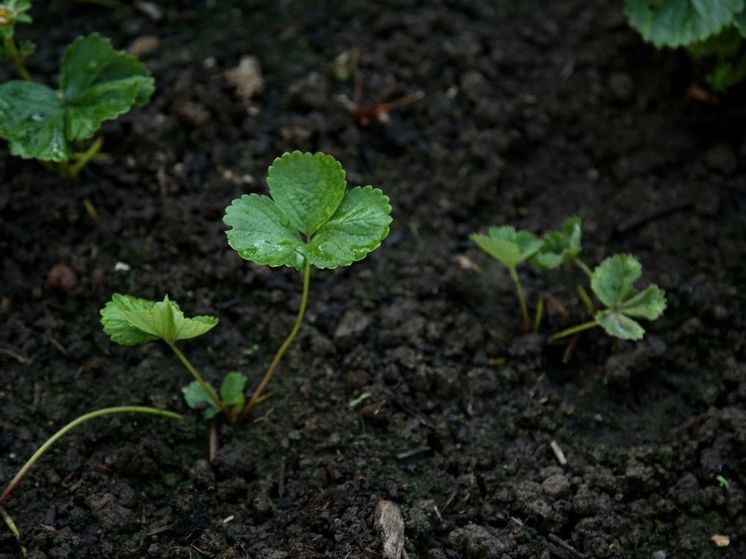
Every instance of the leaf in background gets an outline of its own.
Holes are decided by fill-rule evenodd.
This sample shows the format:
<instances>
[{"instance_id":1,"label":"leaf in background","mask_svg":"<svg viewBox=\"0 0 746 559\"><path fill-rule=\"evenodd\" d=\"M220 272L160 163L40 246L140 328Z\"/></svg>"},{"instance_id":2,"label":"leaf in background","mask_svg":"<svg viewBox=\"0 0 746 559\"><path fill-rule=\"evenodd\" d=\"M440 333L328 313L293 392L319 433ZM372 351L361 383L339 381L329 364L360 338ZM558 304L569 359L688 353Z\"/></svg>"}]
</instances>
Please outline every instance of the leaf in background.
<instances>
[{"instance_id":1,"label":"leaf in background","mask_svg":"<svg viewBox=\"0 0 746 559\"><path fill-rule=\"evenodd\" d=\"M666 46L677 47L705 40L710 36L719 32L726 26L734 22L734 18L744 10L744 0L626 0L625 9L630 25L640 32L644 39L651 42L658 47Z\"/></svg>"},{"instance_id":2,"label":"leaf in background","mask_svg":"<svg viewBox=\"0 0 746 559\"><path fill-rule=\"evenodd\" d=\"M218 414L220 410L210 397L204 390L201 384L196 381L195 380L181 390L183 394L186 402L189 407L196 410L202 410L203 417L207 420L211 419Z\"/></svg>"},{"instance_id":3,"label":"leaf in background","mask_svg":"<svg viewBox=\"0 0 746 559\"><path fill-rule=\"evenodd\" d=\"M581 221L579 217L570 217L565 220L561 226L560 230L548 232L543 238L543 243L539 251L534 256L531 261L536 266L543 269L555 269L564 264L572 261L579 256L582 249L581 243L582 239Z\"/></svg>"},{"instance_id":4,"label":"leaf in background","mask_svg":"<svg viewBox=\"0 0 746 559\"><path fill-rule=\"evenodd\" d=\"M114 294L111 299L101 311L101 319L104 330L114 342L123 345L138 345L161 338L168 343L199 336L211 330L218 322L217 318L210 316L197 316L187 319L176 303L165 297L163 301L157 302L126 295Z\"/></svg>"},{"instance_id":5,"label":"leaf in background","mask_svg":"<svg viewBox=\"0 0 746 559\"><path fill-rule=\"evenodd\" d=\"M271 266L289 266L301 270L307 258L310 264L320 268L335 268L348 265L363 258L378 247L389 232L391 207L388 198L379 190L372 187L356 187L346 192L345 174L340 164L329 155L304 153L295 151L276 159L268 171L268 182L272 198L260 195L244 195L227 207L223 222L231 228L226 232L229 244L244 259Z\"/></svg>"},{"instance_id":6,"label":"leaf in background","mask_svg":"<svg viewBox=\"0 0 746 559\"><path fill-rule=\"evenodd\" d=\"M488 235L472 234L470 238L483 250L509 268L514 269L520 264L534 256L541 248L543 241L528 231L516 229L510 226L490 227Z\"/></svg>"},{"instance_id":7,"label":"leaf in background","mask_svg":"<svg viewBox=\"0 0 746 559\"><path fill-rule=\"evenodd\" d=\"M31 9L31 0L3 0L0 4L0 36L9 39L13 37L16 23L28 23L33 22L31 18L26 12Z\"/></svg>"},{"instance_id":8,"label":"leaf in background","mask_svg":"<svg viewBox=\"0 0 746 559\"><path fill-rule=\"evenodd\" d=\"M154 82L143 65L130 55L113 49L109 40L94 33L86 37L79 37L65 50L60 71L61 92L57 93L43 85L30 82L10 81L0 85L0 136L9 141L12 154L25 158L32 158L44 161L69 161L73 152L72 141L89 138L99 129L103 121L114 118L144 104L154 92Z\"/></svg>"}]
</instances>

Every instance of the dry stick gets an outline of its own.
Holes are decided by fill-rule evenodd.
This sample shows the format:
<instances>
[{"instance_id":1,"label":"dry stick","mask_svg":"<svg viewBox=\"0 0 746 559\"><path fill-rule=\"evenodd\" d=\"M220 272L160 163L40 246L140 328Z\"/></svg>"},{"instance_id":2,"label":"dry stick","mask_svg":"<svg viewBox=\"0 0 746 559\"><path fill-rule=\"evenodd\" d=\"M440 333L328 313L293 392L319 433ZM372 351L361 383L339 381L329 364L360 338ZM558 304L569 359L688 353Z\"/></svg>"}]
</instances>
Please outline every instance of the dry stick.
<instances>
[{"instance_id":1,"label":"dry stick","mask_svg":"<svg viewBox=\"0 0 746 559\"><path fill-rule=\"evenodd\" d=\"M283 356L294 340L298 333L302 324L306 309L308 300L310 281L310 261L306 259L303 272L303 286L300 307L294 324L289 334L278 350L251 398L237 418L241 420L248 416L259 401L267 385L272 378Z\"/></svg>"},{"instance_id":2,"label":"dry stick","mask_svg":"<svg viewBox=\"0 0 746 559\"><path fill-rule=\"evenodd\" d=\"M79 425L91 419L105 415L120 413L139 413L155 415L159 415L175 419L182 419L181 415L176 413L156 408L140 406L120 406L118 407L103 408L83 415L75 419L66 425L49 438L31 457L18 472L8 485L0 496L0 503L4 502L10 495L21 480L29 470L44 454L53 444L68 432Z\"/></svg>"}]
</instances>

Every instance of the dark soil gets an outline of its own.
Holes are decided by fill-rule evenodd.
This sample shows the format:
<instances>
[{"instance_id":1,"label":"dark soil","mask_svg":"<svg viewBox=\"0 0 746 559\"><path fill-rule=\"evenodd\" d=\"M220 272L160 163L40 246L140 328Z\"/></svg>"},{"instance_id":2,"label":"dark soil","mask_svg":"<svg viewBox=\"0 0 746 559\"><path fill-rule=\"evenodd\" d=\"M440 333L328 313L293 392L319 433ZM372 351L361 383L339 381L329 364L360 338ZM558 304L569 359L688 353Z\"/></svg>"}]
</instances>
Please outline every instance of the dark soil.
<instances>
[{"instance_id":1,"label":"dark soil","mask_svg":"<svg viewBox=\"0 0 746 559\"><path fill-rule=\"evenodd\" d=\"M140 10L38 1L34 24L18 31L40 45L29 66L34 75L52 83L63 47L78 34L99 30L121 48L146 34L161 41L145 59L159 87L150 105L103 127L109 160L92 164L77 185L67 185L33 162L1 157L0 478L5 483L46 437L78 414L108 405L147 404L187 412L180 391L189 378L162 346L125 349L112 344L100 330L97 312L115 290L157 299L168 293L190 314L218 314L222 324L184 349L212 380L237 369L257 379L292 323L299 301L300 277L294 270L262 268L241 260L225 243L223 208L243 192L265 192L265 170L274 157L290 149L328 151L343 163L353 184L375 184L390 194L396 215L391 234L377 253L347 269L314 274L308 321L252 425L220 428L221 450L214 464L207 461L208 426L192 413L182 422L126 415L90 423L68 436L38 464L5 505L18 523L31 558L202 557L277 559L384 557L373 511L383 498L401 506L409 558L740 558L746 556L746 317L743 287L746 282L746 116L740 91L711 105L686 95L696 75L682 56L650 49L626 26L619 1L607 6L576 0L501 2L281 2L163 2L158 22ZM639 344L612 341L599 332L584 334L567 365L543 337L520 335L517 306L507 273L472 247L467 234L491 224L507 223L543 232L573 213L584 218L586 260L595 264L611 253L629 250L644 263L645 277L666 289L670 307ZM426 99L392 114L389 124L358 125L340 98L352 96L352 82L335 79L331 66L338 54L361 48L360 69L367 101L394 82L403 94L423 89ZM223 76L246 54L260 59L266 87L248 109ZM527 269L523 277L532 300L548 288L582 321L573 272L543 277ZM73 268L77 285L50 286L46 275L58 263ZM0 558L18 556L16 541L1 527ZM97 223L87 217L81 201L88 196L101 214ZM551 311L544 334L566 325ZM550 446L554 440L568 458L562 467ZM728 548L712 544L715 533L730 537ZM354 407L348 403L365 392L371 396Z\"/></svg>"}]
</instances>

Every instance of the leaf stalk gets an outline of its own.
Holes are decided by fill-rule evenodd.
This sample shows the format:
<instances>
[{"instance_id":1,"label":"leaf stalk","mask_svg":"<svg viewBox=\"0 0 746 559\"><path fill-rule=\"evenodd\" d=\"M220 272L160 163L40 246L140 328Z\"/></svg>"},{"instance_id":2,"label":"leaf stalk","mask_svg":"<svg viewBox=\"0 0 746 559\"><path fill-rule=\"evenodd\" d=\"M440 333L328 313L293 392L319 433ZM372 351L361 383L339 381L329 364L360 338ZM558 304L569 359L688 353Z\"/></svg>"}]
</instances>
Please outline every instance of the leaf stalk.
<instances>
[{"instance_id":1,"label":"leaf stalk","mask_svg":"<svg viewBox=\"0 0 746 559\"><path fill-rule=\"evenodd\" d=\"M550 343L560 339L574 334L582 331L590 329L597 326L599 324L594 320L592 320L563 330L552 335L549 339Z\"/></svg>"},{"instance_id":2,"label":"leaf stalk","mask_svg":"<svg viewBox=\"0 0 746 559\"><path fill-rule=\"evenodd\" d=\"M183 365L213 402L229 420L233 416L231 412L212 387L178 347L175 342L166 342Z\"/></svg>"},{"instance_id":3,"label":"leaf stalk","mask_svg":"<svg viewBox=\"0 0 746 559\"><path fill-rule=\"evenodd\" d=\"M523 319L523 327L525 332L531 331L532 325L532 321L529 315L522 286L517 271L515 267L509 267L510 275L514 283Z\"/></svg>"},{"instance_id":4,"label":"leaf stalk","mask_svg":"<svg viewBox=\"0 0 746 559\"><path fill-rule=\"evenodd\" d=\"M310 261L306 258L303 271L303 284L300 307L293 326L289 334L277 351L273 359L257 387L253 393L251 398L237 418L240 420L249 415L261 398L263 393L276 371L276 370L284 355L295 339L302 325L308 301L310 282Z\"/></svg>"},{"instance_id":5,"label":"leaf stalk","mask_svg":"<svg viewBox=\"0 0 746 559\"><path fill-rule=\"evenodd\" d=\"M3 39L3 45L7 56L10 62L21 79L25 81L32 81L32 77L24 65L23 60L18 50L17 46L13 37L7 37Z\"/></svg>"}]
</instances>

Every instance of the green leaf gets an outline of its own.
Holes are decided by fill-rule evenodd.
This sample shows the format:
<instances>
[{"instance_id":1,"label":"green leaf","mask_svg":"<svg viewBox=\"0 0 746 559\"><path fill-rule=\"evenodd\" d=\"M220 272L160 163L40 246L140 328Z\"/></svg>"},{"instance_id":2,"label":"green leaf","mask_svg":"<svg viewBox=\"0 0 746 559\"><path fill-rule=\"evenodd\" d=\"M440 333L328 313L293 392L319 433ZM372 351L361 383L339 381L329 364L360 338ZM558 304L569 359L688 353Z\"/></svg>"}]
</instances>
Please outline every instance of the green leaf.
<instances>
[{"instance_id":1,"label":"green leaf","mask_svg":"<svg viewBox=\"0 0 746 559\"><path fill-rule=\"evenodd\" d=\"M223 222L231 228L226 232L229 244L242 258L261 264L276 266L282 265L301 269L306 261L319 268L335 268L348 265L363 258L378 247L389 232L391 207L388 198L379 190L369 186L356 188L346 191L344 171L339 163L329 155L293 152L276 159L269 170L268 183L273 198L255 194L242 196L227 207Z\"/></svg>"},{"instance_id":2,"label":"green leaf","mask_svg":"<svg viewBox=\"0 0 746 559\"><path fill-rule=\"evenodd\" d=\"M522 230L517 231L512 226L490 227L488 235L472 234L470 238L483 250L509 268L513 269L533 256L540 250L543 241L528 231Z\"/></svg>"},{"instance_id":3,"label":"green leaf","mask_svg":"<svg viewBox=\"0 0 746 559\"><path fill-rule=\"evenodd\" d=\"M247 377L239 372L229 372L223 379L220 390L220 398L227 406L239 409L243 408L245 401L244 391L247 381Z\"/></svg>"},{"instance_id":4,"label":"green leaf","mask_svg":"<svg viewBox=\"0 0 746 559\"><path fill-rule=\"evenodd\" d=\"M104 331L114 343L131 347L159 339L155 335L143 331L133 326L123 313L129 312L144 311L151 308L156 303L152 301L132 296L115 293L100 312L102 326Z\"/></svg>"},{"instance_id":5,"label":"green leaf","mask_svg":"<svg viewBox=\"0 0 746 559\"><path fill-rule=\"evenodd\" d=\"M621 313L610 310L604 310L596 313L595 320L609 335L626 340L639 340L643 338L645 331L639 323Z\"/></svg>"},{"instance_id":6,"label":"green leaf","mask_svg":"<svg viewBox=\"0 0 746 559\"><path fill-rule=\"evenodd\" d=\"M305 256L305 247L298 234L289 221L271 198L262 195L250 194L235 200L226 209L224 223L232 228L227 231L228 244L243 258L260 264L272 266L287 266L302 269Z\"/></svg>"},{"instance_id":7,"label":"green leaf","mask_svg":"<svg viewBox=\"0 0 746 559\"><path fill-rule=\"evenodd\" d=\"M203 417L207 420L212 419L221 411L205 391L200 383L196 381L193 381L181 390L183 394L186 402L189 407L196 410L202 410Z\"/></svg>"},{"instance_id":8,"label":"green leaf","mask_svg":"<svg viewBox=\"0 0 746 559\"><path fill-rule=\"evenodd\" d=\"M95 34L77 39L68 47L63 57L60 73L60 92L56 92L43 85L29 82L11 81L0 85L0 135L10 142L11 154L46 161L69 161L73 152L72 141L89 138L99 129L103 121L114 118L144 104L154 92L154 82L143 65L130 55L113 49L109 40Z\"/></svg>"},{"instance_id":9,"label":"green leaf","mask_svg":"<svg viewBox=\"0 0 746 559\"><path fill-rule=\"evenodd\" d=\"M72 147L65 135L65 109L54 91L44 85L25 81L8 81L0 85L0 135L9 142L11 154L25 158L33 158L41 160L66 161L72 156Z\"/></svg>"},{"instance_id":10,"label":"green leaf","mask_svg":"<svg viewBox=\"0 0 746 559\"><path fill-rule=\"evenodd\" d=\"M591 281L591 288L602 303L609 307L615 307L629 297L634 290L634 284L641 276L642 268L639 262L632 256L628 254L618 254L606 259L594 269Z\"/></svg>"},{"instance_id":11,"label":"green leaf","mask_svg":"<svg viewBox=\"0 0 746 559\"><path fill-rule=\"evenodd\" d=\"M685 45L704 40L733 22L736 15L744 10L744 0L626 0L625 5L629 23L647 40L659 47L665 46L674 47Z\"/></svg>"},{"instance_id":12,"label":"green leaf","mask_svg":"<svg viewBox=\"0 0 746 559\"><path fill-rule=\"evenodd\" d=\"M146 67L133 56L113 48L109 39L94 33L85 37L79 37L67 48L63 57L60 72L60 86L67 112L66 133L69 140L89 138L97 131L103 121L114 118L132 109L142 107L151 96L155 88L154 81L149 75Z\"/></svg>"},{"instance_id":13,"label":"green leaf","mask_svg":"<svg viewBox=\"0 0 746 559\"><path fill-rule=\"evenodd\" d=\"M31 18L26 12L31 9L31 0L3 0L0 4L0 36L9 39L13 37L16 23L28 23L33 22Z\"/></svg>"},{"instance_id":14,"label":"green leaf","mask_svg":"<svg viewBox=\"0 0 746 559\"><path fill-rule=\"evenodd\" d=\"M211 330L218 322L217 318L210 316L197 316L187 319L176 303L165 297L163 301L155 302L126 295L114 294L111 301L101 310L102 323L104 330L114 342L123 345L137 345L158 339L171 343L180 340L194 338Z\"/></svg>"},{"instance_id":15,"label":"green leaf","mask_svg":"<svg viewBox=\"0 0 746 559\"><path fill-rule=\"evenodd\" d=\"M362 259L369 253L379 247L382 241L388 234L392 220L390 216L391 208L388 197L380 190L369 186L352 188L345 196L341 205L331 219L327 221L309 243L307 253L310 261L315 267L333 269Z\"/></svg>"},{"instance_id":16,"label":"green leaf","mask_svg":"<svg viewBox=\"0 0 746 559\"><path fill-rule=\"evenodd\" d=\"M530 261L540 269L555 269L564 264L572 261L579 256L582 249L581 243L582 237L581 221L579 217L570 217L563 222L560 230L548 232L543 239L543 243L539 251Z\"/></svg>"},{"instance_id":17,"label":"green leaf","mask_svg":"<svg viewBox=\"0 0 746 559\"><path fill-rule=\"evenodd\" d=\"M595 316L595 320L610 335L629 340L638 340L642 338L645 331L643 327L631 317L655 320L662 314L666 307L665 292L656 285L651 285L639 293L635 293L634 284L642 274L641 264L629 254L618 254L604 260L592 273L591 286L595 294L608 308L598 311Z\"/></svg>"},{"instance_id":18,"label":"green leaf","mask_svg":"<svg viewBox=\"0 0 746 559\"><path fill-rule=\"evenodd\" d=\"M331 156L321 153L312 154L296 151L277 158L269 168L267 180L270 193L276 204L296 229L309 236L317 232L334 214L339 207L345 195L346 185L345 172L339 162Z\"/></svg>"}]
</instances>

